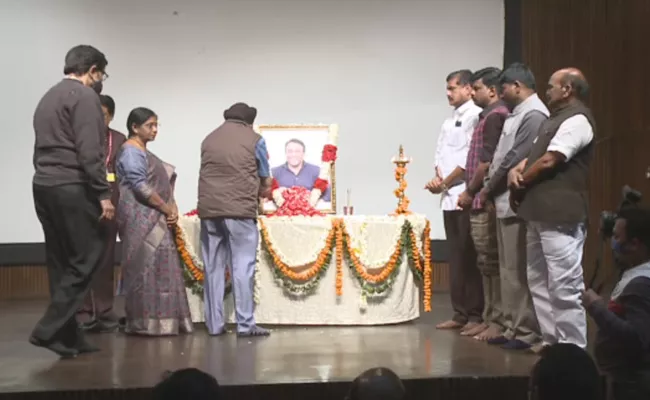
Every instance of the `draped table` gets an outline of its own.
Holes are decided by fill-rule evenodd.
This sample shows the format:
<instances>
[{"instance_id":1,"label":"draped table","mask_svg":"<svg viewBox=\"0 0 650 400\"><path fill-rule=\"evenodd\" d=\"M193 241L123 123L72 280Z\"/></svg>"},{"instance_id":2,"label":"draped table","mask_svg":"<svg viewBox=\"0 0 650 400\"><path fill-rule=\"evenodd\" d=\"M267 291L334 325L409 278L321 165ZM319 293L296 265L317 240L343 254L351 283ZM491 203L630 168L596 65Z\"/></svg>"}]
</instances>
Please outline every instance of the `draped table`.
<instances>
[{"instance_id":1,"label":"draped table","mask_svg":"<svg viewBox=\"0 0 650 400\"><path fill-rule=\"evenodd\" d=\"M298 325L375 325L399 323L417 319L420 314L420 285L424 290L423 299L425 311L430 311L431 270L429 240L429 222L424 216L415 214L404 216L382 216L260 217L257 224L260 231L254 289L256 321L261 324ZM184 216L179 219L176 240L184 267L188 298L193 322L205 322L202 285L203 275L203 263L200 250L200 220L195 216ZM227 288L224 308L229 322L235 322L232 292Z\"/></svg>"}]
</instances>

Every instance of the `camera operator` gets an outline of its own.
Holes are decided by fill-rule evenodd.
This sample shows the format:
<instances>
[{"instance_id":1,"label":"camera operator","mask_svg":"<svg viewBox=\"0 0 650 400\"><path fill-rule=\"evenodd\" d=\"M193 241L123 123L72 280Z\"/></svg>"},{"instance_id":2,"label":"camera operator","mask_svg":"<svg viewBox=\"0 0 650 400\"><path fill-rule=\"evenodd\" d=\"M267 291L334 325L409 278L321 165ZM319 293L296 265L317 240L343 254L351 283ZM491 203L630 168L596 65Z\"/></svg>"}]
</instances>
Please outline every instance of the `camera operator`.
<instances>
[{"instance_id":1,"label":"camera operator","mask_svg":"<svg viewBox=\"0 0 650 400\"><path fill-rule=\"evenodd\" d=\"M650 210L630 206L621 210L616 220L611 241L617 266L622 270L622 277L613 290L610 301L607 305L597 293L590 289L584 292L582 298L583 304L596 323L598 328L595 350L595 355L601 370L610 376L610 392L615 400L650 399Z\"/></svg>"}]
</instances>

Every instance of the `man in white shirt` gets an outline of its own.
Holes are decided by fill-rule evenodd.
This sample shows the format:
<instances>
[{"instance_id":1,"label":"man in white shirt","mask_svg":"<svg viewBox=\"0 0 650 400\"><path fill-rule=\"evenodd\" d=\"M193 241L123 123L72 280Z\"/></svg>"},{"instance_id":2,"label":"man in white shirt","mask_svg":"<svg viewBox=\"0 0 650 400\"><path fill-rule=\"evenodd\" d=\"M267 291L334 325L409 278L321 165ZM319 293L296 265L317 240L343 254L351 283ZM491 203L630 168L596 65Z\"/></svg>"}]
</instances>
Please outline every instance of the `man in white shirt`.
<instances>
[{"instance_id":1,"label":"man in white shirt","mask_svg":"<svg viewBox=\"0 0 650 400\"><path fill-rule=\"evenodd\" d=\"M544 344L572 343L586 349L587 342L586 315L580 299L584 286L581 261L586 233L585 223L587 219L589 167L592 159L595 124L591 111L582 103L588 91L588 83L579 69L569 68L557 71L550 78L547 93L547 100L551 115L542 125L528 157L509 173L510 199L512 206L527 223L527 275L534 306L540 326Z\"/></svg>"},{"instance_id":2,"label":"man in white shirt","mask_svg":"<svg viewBox=\"0 0 650 400\"><path fill-rule=\"evenodd\" d=\"M450 73L447 77L447 97L450 105L454 107L452 115L443 122L437 145L435 159L435 177L424 187L434 194L441 194L441 206L443 213L447 242L450 249L450 274L451 300L454 313L453 318L437 325L437 329L461 329L461 334L466 334L481 324L484 304L482 278L477 266L477 257L471 236L470 209L462 210L457 206L459 195L465 191L466 187L464 180L466 161L473 132L478 122L482 109L474 104L471 98L472 89L470 82L472 74L470 70L461 70Z\"/></svg>"}]
</instances>

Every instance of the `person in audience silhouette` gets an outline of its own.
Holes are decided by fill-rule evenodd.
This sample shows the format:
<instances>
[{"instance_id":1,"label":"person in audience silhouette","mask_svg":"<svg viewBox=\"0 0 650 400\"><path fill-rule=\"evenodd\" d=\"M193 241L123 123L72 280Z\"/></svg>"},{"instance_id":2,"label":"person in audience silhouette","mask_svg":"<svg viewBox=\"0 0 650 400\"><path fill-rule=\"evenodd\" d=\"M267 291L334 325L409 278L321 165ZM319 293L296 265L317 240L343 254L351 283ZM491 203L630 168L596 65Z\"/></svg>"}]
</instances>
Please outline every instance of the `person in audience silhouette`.
<instances>
[{"instance_id":1,"label":"person in audience silhouette","mask_svg":"<svg viewBox=\"0 0 650 400\"><path fill-rule=\"evenodd\" d=\"M367 369L362 373L353 381L345 400L404 400L406 393L404 386L398 375L390 369L382 367Z\"/></svg>"},{"instance_id":2,"label":"person in audience silhouette","mask_svg":"<svg viewBox=\"0 0 650 400\"><path fill-rule=\"evenodd\" d=\"M152 398L155 400L178 400L182 399L203 400L222 400L222 395L218 381L213 376L195 368L187 368L165 373L162 381L153 388Z\"/></svg>"},{"instance_id":3,"label":"person in audience silhouette","mask_svg":"<svg viewBox=\"0 0 650 400\"><path fill-rule=\"evenodd\" d=\"M546 347L539 352L541 357L533 367L529 382L529 399L534 400L603 400L603 383L595 363L588 353L576 345L568 343L557 343Z\"/></svg>"}]
</instances>

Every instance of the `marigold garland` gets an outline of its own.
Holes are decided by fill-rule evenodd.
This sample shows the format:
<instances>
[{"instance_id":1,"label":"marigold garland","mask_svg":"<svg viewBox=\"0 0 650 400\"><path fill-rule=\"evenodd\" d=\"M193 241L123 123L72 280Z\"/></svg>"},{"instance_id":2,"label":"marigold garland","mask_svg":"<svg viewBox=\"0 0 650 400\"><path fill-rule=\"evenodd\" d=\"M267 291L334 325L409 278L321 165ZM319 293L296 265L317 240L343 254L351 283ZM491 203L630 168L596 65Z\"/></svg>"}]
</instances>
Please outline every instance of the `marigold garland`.
<instances>
[{"instance_id":1,"label":"marigold garland","mask_svg":"<svg viewBox=\"0 0 650 400\"><path fill-rule=\"evenodd\" d=\"M192 279L201 284L203 283L204 279L204 272L199 269L195 264L193 260L186 247L185 242L183 236L182 228L177 224L174 230L175 235L174 236L177 249L178 252L182 261L185 265Z\"/></svg>"},{"instance_id":2,"label":"marigold garland","mask_svg":"<svg viewBox=\"0 0 650 400\"><path fill-rule=\"evenodd\" d=\"M343 224L342 220L340 220L336 234L336 295L341 296L343 292L342 288L343 286L343 255L344 250L343 241L343 230L342 228Z\"/></svg>"},{"instance_id":3,"label":"marigold garland","mask_svg":"<svg viewBox=\"0 0 650 400\"><path fill-rule=\"evenodd\" d=\"M378 284L387 280L392 275L397 265L397 261L401 258L403 243L401 236L398 241L393 252L385 266L382 268L380 273L376 274L372 274L368 273L365 267L353 251L349 234L345 228L344 224L340 222L339 228L342 232L343 241L345 244L345 248L348 258L352 263L356 272L363 280L372 284Z\"/></svg>"},{"instance_id":4,"label":"marigold garland","mask_svg":"<svg viewBox=\"0 0 650 400\"><path fill-rule=\"evenodd\" d=\"M329 264L332 249L336 249L336 296L341 296L343 292L343 261L344 257L348 260L356 273L362 284L379 285L389 285L389 280L397 270L405 249L412 268L417 278L423 282L424 295L423 300L425 312L431 312L432 280L431 247L429 238L431 227L427 219L422 235L422 253L418 248L414 228L407 219L402 228L403 232L396 244L394 252L379 273L375 274L368 273L366 268L357 256L352 248L352 242L345 226L342 218L332 218L330 231L325 241L325 245L314 262L310 265L308 269L296 274L287 264L282 261L273 247L263 220L259 220L262 243L273 265L282 276L291 280L301 282L310 281L322 274ZM205 276L204 271L197 266L187 248L182 228L177 224L174 230L174 239L181 259L185 266L184 273L188 286L193 292L198 294L202 292ZM230 272L226 270L226 282L230 280ZM196 215L195 210L185 215ZM369 290L374 291L371 286Z\"/></svg>"},{"instance_id":5,"label":"marigold garland","mask_svg":"<svg viewBox=\"0 0 650 400\"><path fill-rule=\"evenodd\" d=\"M308 281L317 276L321 271L330 257L334 238L338 229L338 219L332 219L332 227L325 241L325 245L319 254L317 258L308 269L299 273L293 272L289 266L283 262L274 249L269 237L268 231L265 224L261 218L259 220L260 231L264 246L271 258L274 266L279 269L282 274L288 278L295 281Z\"/></svg>"}]
</instances>

